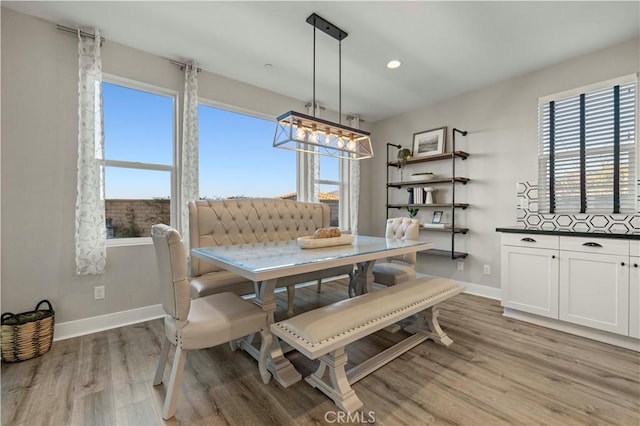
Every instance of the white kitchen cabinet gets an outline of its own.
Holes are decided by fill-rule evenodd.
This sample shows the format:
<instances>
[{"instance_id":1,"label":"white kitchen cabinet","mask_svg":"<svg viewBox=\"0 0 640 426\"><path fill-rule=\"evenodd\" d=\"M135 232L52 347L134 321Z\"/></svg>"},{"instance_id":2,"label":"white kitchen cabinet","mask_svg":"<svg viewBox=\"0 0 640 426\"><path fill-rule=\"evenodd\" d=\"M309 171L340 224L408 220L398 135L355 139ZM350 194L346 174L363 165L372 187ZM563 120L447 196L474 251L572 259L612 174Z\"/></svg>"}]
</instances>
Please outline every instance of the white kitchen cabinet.
<instances>
[{"instance_id":1,"label":"white kitchen cabinet","mask_svg":"<svg viewBox=\"0 0 640 426\"><path fill-rule=\"evenodd\" d=\"M571 236L561 232L557 234L519 233L509 230L502 233L501 271L502 303L508 316L633 349L639 351L640 327L640 240L630 240L623 238L604 238L587 235Z\"/></svg>"},{"instance_id":2,"label":"white kitchen cabinet","mask_svg":"<svg viewBox=\"0 0 640 426\"><path fill-rule=\"evenodd\" d=\"M588 252L566 251L560 250L559 319L565 321L614 333L628 335L629 329L629 256L620 254L611 255L607 254Z\"/></svg>"},{"instance_id":3,"label":"white kitchen cabinet","mask_svg":"<svg viewBox=\"0 0 640 426\"><path fill-rule=\"evenodd\" d=\"M640 240L632 240L630 243L630 266L629 289L629 336L640 340Z\"/></svg>"},{"instance_id":4,"label":"white kitchen cabinet","mask_svg":"<svg viewBox=\"0 0 640 426\"><path fill-rule=\"evenodd\" d=\"M502 306L543 316L558 319L558 249L549 249L503 245L501 257Z\"/></svg>"}]
</instances>

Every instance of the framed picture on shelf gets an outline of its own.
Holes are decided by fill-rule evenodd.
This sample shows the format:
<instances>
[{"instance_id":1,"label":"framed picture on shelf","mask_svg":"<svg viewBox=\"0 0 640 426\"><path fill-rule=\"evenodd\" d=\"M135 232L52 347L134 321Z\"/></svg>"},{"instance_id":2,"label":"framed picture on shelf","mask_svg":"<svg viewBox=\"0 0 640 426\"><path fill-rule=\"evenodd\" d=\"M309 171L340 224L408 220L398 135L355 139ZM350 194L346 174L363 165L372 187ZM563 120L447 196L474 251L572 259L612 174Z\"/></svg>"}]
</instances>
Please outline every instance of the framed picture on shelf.
<instances>
[{"instance_id":1,"label":"framed picture on shelf","mask_svg":"<svg viewBox=\"0 0 640 426\"><path fill-rule=\"evenodd\" d=\"M442 219L443 211L435 211L433 212L432 223L435 224L440 224Z\"/></svg>"},{"instance_id":2,"label":"framed picture on shelf","mask_svg":"<svg viewBox=\"0 0 640 426\"><path fill-rule=\"evenodd\" d=\"M413 142L413 157L426 157L443 154L445 149L446 127L444 127L421 132L414 133Z\"/></svg>"}]
</instances>

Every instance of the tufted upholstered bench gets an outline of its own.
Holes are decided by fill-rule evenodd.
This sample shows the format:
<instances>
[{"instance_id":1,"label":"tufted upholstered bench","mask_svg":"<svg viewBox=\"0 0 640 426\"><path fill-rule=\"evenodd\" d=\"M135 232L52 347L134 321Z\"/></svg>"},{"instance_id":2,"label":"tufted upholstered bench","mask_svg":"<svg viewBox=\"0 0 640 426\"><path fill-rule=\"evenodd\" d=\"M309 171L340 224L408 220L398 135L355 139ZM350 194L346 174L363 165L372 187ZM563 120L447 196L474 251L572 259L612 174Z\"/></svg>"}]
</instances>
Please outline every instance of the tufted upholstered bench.
<instances>
[{"instance_id":1,"label":"tufted upholstered bench","mask_svg":"<svg viewBox=\"0 0 640 426\"><path fill-rule=\"evenodd\" d=\"M353 413L364 405L349 386L427 339L431 339L438 343L448 346L454 342L442 331L438 322L438 304L462 292L464 288L451 280L440 278L419 278L316 309L271 325L271 332L289 344L310 359L320 359L320 364L316 372L305 379L312 385L319 389L333 400L340 409ZM346 372L347 355L344 350L345 346L414 314L417 314L414 324L404 329L414 334L410 337ZM323 376L328 373L328 380Z\"/></svg>"},{"instance_id":2,"label":"tufted upholstered bench","mask_svg":"<svg viewBox=\"0 0 640 426\"><path fill-rule=\"evenodd\" d=\"M191 248L244 244L249 243L293 240L302 236L313 235L316 229L330 226L330 208L327 204L301 202L279 199L253 198L243 199L211 200L199 200L189 202L189 228ZM254 283L214 265L191 257L191 297L196 298L228 291L241 295L254 293ZM294 284L327 278L352 273L353 266L341 266L320 271L282 278L278 280L278 287L288 287L289 299L288 315L293 315Z\"/></svg>"}]
</instances>

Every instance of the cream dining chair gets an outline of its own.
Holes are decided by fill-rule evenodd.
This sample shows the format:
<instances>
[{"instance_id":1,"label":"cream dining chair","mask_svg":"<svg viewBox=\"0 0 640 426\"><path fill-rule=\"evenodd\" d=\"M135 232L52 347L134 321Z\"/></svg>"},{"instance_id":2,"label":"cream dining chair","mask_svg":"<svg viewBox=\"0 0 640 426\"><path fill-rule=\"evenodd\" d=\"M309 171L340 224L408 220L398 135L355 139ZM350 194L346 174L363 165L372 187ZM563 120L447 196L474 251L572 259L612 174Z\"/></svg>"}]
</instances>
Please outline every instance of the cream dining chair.
<instances>
[{"instance_id":1,"label":"cream dining chair","mask_svg":"<svg viewBox=\"0 0 640 426\"><path fill-rule=\"evenodd\" d=\"M154 386L161 384L171 344L176 348L161 416L166 420L174 416L178 399L178 395L186 358L186 351L208 348L236 340L249 335L260 332L262 339L260 351L259 370L264 384L268 383L270 376L266 368L267 350L272 340L267 323L267 315L261 308L233 293L226 292L191 300L185 246L178 232L167 225L160 224L152 226L152 237L158 265L161 302L166 314L164 321L165 335L153 382Z\"/></svg>"},{"instance_id":2,"label":"cream dining chair","mask_svg":"<svg viewBox=\"0 0 640 426\"><path fill-rule=\"evenodd\" d=\"M388 286L392 286L407 281L414 279L416 276L415 268L416 260L416 252L390 258L385 262L375 264L372 270L374 277L374 282ZM419 221L416 219L402 217L393 218L387 219L385 238L391 238L409 240L418 240L419 228Z\"/></svg>"}]
</instances>

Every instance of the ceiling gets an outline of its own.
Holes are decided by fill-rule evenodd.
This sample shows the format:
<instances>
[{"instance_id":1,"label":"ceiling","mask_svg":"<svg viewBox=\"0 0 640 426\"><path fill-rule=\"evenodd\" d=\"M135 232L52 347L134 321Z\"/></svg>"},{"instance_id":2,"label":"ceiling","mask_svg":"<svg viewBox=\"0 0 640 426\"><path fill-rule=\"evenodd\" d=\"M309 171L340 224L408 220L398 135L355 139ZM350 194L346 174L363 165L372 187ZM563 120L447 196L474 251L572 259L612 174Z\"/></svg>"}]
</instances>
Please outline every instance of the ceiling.
<instances>
[{"instance_id":1,"label":"ceiling","mask_svg":"<svg viewBox=\"0 0 640 426\"><path fill-rule=\"evenodd\" d=\"M100 29L106 39L174 60L194 60L205 70L295 98L306 102L312 99L313 27L304 21L313 11L350 34L342 43L342 112L358 114L371 123L518 75L538 69L639 36L640 32L640 2L577 2L365 2L361 1L279 2L266 1L190 2L129 1L113 2L18 2L2 1L2 6L67 26ZM338 41L317 31L316 99L325 107L338 111ZM385 67L390 59L399 59L404 64L395 71Z\"/></svg>"}]
</instances>

